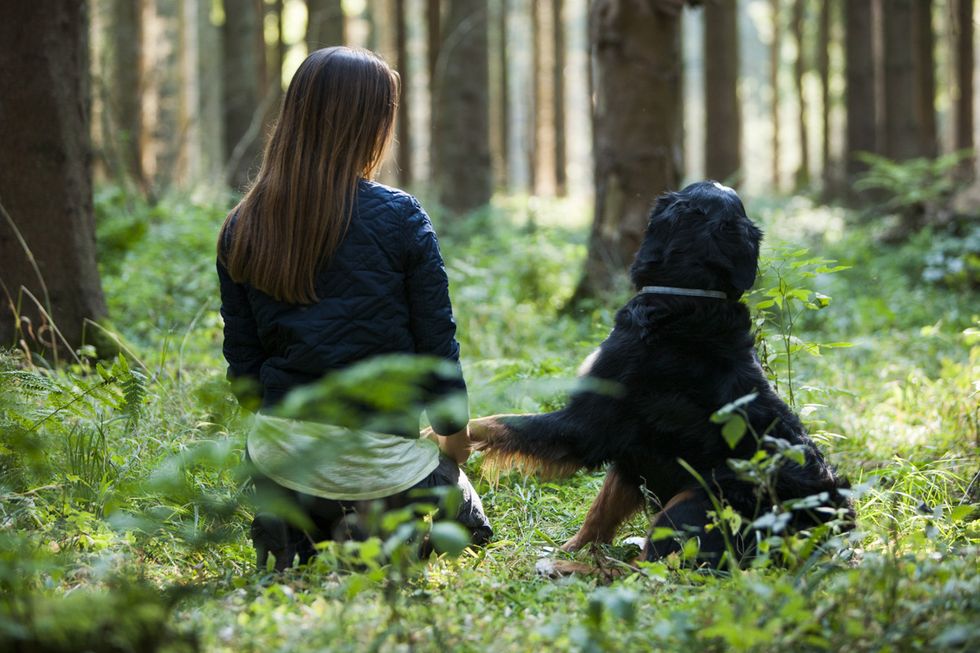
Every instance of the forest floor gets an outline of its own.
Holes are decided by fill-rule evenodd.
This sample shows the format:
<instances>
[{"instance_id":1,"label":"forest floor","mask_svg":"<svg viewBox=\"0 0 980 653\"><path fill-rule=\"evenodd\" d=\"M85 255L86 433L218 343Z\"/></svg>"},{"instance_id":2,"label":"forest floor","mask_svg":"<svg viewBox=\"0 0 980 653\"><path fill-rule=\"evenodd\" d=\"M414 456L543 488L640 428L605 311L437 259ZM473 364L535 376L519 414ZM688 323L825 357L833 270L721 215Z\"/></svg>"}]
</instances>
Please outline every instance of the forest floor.
<instances>
[{"instance_id":1,"label":"forest floor","mask_svg":"<svg viewBox=\"0 0 980 653\"><path fill-rule=\"evenodd\" d=\"M980 308L976 292L980 234L921 233L902 246L880 244L884 223L801 199L748 198L748 212L766 231L764 272L749 299L762 330L761 353L782 396L790 396L818 443L854 486L859 528L821 548L791 538L781 544L787 565L759 564L719 574L693 570L677 559L628 567L628 546L582 551L575 558L618 571L548 580L534 566L574 533L603 479L600 471L550 483L511 472L492 483L480 475L479 454L468 463L497 535L486 548L426 561L382 564L382 548L398 559L398 540L326 548L313 565L281 575L255 574L240 469L245 422L225 383L213 253L223 207L180 198L149 208L106 189L97 197L102 273L114 327L126 355L98 365L83 356L58 372L8 351L0 358L0 650L75 650L344 651L630 651L927 651L980 650L980 407ZM433 214L447 261L473 415L547 410L560 404L582 359L606 336L627 288L571 315L561 310L577 282L588 233L586 202L507 199L464 223L450 224ZM647 534L644 516L623 527L619 537Z\"/></svg>"}]
</instances>

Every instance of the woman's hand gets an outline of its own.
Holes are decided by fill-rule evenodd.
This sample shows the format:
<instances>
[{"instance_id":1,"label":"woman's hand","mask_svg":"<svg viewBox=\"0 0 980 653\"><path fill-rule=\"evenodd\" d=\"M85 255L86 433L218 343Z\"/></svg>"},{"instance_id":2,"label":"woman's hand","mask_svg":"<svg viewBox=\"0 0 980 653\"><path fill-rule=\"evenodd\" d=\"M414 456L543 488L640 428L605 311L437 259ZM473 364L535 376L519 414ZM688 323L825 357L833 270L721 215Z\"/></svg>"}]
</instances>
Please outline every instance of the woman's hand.
<instances>
[{"instance_id":1,"label":"woman's hand","mask_svg":"<svg viewBox=\"0 0 980 653\"><path fill-rule=\"evenodd\" d=\"M465 463L469 456L472 450L472 445L469 437L468 426L457 433L446 436L439 435L430 429L426 429L424 435L435 441L442 453L459 464Z\"/></svg>"}]
</instances>

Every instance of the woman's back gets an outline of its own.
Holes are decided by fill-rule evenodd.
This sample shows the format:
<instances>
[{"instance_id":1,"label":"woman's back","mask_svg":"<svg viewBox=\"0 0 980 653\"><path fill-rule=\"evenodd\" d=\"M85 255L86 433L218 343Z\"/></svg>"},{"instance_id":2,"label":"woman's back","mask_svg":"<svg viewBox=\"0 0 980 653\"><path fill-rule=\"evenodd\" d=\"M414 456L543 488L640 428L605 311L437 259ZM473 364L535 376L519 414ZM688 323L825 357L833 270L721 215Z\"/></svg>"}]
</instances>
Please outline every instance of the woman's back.
<instances>
[{"instance_id":1,"label":"woman's back","mask_svg":"<svg viewBox=\"0 0 980 653\"><path fill-rule=\"evenodd\" d=\"M257 352L246 353L237 371L234 362L237 336L258 335L264 359L256 371L256 380L262 386L264 405L276 404L289 389L315 380L329 372L373 356L389 353L423 353L458 361L458 345L454 338L455 328L448 296L446 275L430 221L417 201L407 193L362 179L358 185L353 214L344 239L327 264L316 275L317 302L308 305L281 302L246 284L236 284L222 273L222 285L234 284L232 291L247 303L237 311L225 301L226 338L225 347L233 376L246 375Z\"/></svg>"}]
</instances>

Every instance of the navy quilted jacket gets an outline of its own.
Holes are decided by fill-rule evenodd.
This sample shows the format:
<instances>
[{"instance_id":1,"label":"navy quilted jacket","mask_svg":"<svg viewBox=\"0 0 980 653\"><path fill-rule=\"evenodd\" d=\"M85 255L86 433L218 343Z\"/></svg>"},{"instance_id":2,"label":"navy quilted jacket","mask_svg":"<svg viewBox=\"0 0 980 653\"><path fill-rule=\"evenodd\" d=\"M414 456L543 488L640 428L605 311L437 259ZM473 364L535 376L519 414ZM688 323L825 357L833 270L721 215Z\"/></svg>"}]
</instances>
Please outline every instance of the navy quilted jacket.
<instances>
[{"instance_id":1,"label":"navy quilted jacket","mask_svg":"<svg viewBox=\"0 0 980 653\"><path fill-rule=\"evenodd\" d=\"M346 238L316 279L317 304L297 305L280 302L251 286L234 282L220 261L217 266L222 300L221 313L224 320L224 351L230 379L251 378L258 383L264 407L276 404L291 388L317 380L329 372L376 355L414 352L437 356L459 364L459 348L448 290L448 281L435 234L429 218L415 198L399 190L362 179L358 186L356 206ZM466 391L461 372L456 378L440 380L430 387L430 399L451 391ZM433 427L444 435L461 429L465 424L442 422L433 415Z\"/></svg>"}]
</instances>

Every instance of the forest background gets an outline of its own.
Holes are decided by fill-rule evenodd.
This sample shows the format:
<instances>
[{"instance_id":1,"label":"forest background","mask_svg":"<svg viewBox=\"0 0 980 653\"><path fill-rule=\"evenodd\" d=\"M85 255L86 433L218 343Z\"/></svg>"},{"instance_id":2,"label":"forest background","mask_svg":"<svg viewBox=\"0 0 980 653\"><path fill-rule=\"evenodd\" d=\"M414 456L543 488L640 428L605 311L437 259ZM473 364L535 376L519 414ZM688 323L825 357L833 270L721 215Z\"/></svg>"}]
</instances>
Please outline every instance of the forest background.
<instances>
[{"instance_id":1,"label":"forest background","mask_svg":"<svg viewBox=\"0 0 980 653\"><path fill-rule=\"evenodd\" d=\"M980 442L980 189L976 182L976 11L972 0L354 0L37 0L5 3L0 28L0 578L0 646L5 650L604 650L971 650L980 644L978 541ZM338 42L377 49L401 72L403 86L397 140L380 178L420 196L442 237L474 415L546 410L562 404L580 361L608 334L614 312L630 296L624 273L642 234L649 206L659 193L707 176L735 186L767 234L762 273L749 297L764 365L777 389L803 416L814 438L854 485L859 528L827 544L780 536L751 568L715 575L692 569L682 558L630 567L633 549L618 545L579 552L598 572L555 581L537 575L534 564L574 532L602 480L601 471L548 482L512 474L479 485L498 536L486 550L468 550L452 529L396 514L380 519L378 537L360 545L328 546L313 566L281 576L255 573L246 531L251 511L239 464L246 422L224 383L214 257L216 230L252 177L285 84L308 50ZM296 404L349 390L390 398L406 370L381 366L332 379ZM452 554L424 563L411 559L409 538L421 531L441 539ZM620 536L647 533L642 514ZM479 456L466 469L480 479Z\"/></svg>"}]
</instances>

